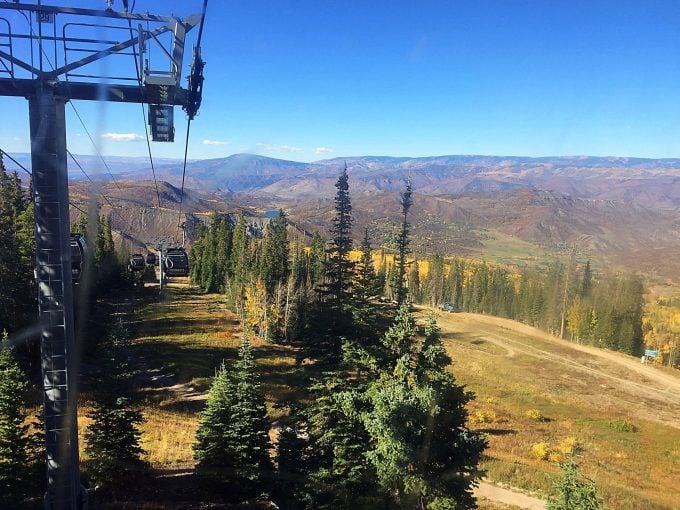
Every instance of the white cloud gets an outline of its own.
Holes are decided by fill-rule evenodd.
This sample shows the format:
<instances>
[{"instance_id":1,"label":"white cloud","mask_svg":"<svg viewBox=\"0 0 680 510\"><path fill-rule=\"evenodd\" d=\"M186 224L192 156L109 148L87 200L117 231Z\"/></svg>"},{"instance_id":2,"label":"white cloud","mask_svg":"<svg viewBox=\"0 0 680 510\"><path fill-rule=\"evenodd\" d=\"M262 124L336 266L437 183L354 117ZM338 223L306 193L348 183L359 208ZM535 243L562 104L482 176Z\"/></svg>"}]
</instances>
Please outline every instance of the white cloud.
<instances>
[{"instance_id":1,"label":"white cloud","mask_svg":"<svg viewBox=\"0 0 680 510\"><path fill-rule=\"evenodd\" d=\"M327 154L334 152L333 150L327 147L322 147L324 146L320 147L316 147L314 152L318 155Z\"/></svg>"},{"instance_id":2,"label":"white cloud","mask_svg":"<svg viewBox=\"0 0 680 510\"><path fill-rule=\"evenodd\" d=\"M298 147L285 144L272 144L258 143L256 146L257 149L264 152L276 152L295 153L299 153L304 152L304 149Z\"/></svg>"},{"instance_id":3,"label":"white cloud","mask_svg":"<svg viewBox=\"0 0 680 510\"><path fill-rule=\"evenodd\" d=\"M201 143L205 145L209 145L220 146L227 145L231 142L218 140L204 139Z\"/></svg>"},{"instance_id":4,"label":"white cloud","mask_svg":"<svg viewBox=\"0 0 680 510\"><path fill-rule=\"evenodd\" d=\"M107 132L109 133L104 133L100 136L107 140L115 141L120 142L131 142L144 140L144 137L138 134L134 133L117 133Z\"/></svg>"}]
</instances>

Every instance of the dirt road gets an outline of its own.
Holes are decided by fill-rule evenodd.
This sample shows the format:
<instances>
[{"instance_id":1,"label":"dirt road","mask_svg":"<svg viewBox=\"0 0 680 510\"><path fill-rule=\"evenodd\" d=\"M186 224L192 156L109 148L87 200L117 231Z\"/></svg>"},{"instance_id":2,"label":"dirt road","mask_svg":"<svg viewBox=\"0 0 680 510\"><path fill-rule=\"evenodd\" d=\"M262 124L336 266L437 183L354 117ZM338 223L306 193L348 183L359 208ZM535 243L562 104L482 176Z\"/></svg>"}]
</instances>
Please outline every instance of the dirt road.
<instances>
[{"instance_id":1,"label":"dirt road","mask_svg":"<svg viewBox=\"0 0 680 510\"><path fill-rule=\"evenodd\" d=\"M476 497L503 504L510 505L526 510L545 510L546 506L544 501L517 491L497 486L487 482L482 481L474 492Z\"/></svg>"}]
</instances>

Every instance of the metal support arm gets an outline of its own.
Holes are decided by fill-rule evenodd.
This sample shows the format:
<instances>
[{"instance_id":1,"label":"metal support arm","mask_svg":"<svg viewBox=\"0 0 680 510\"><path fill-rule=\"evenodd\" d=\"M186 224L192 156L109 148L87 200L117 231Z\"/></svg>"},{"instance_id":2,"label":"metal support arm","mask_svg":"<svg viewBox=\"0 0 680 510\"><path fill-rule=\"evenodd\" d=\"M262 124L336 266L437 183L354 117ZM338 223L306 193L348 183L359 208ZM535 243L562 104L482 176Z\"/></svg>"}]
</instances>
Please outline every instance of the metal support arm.
<instances>
[{"instance_id":1,"label":"metal support arm","mask_svg":"<svg viewBox=\"0 0 680 510\"><path fill-rule=\"evenodd\" d=\"M52 83L56 95L69 99L78 100L90 100L94 101L103 100L114 102L137 103L149 103L146 89L137 85L110 85L103 87L89 83L56 81ZM28 97L36 94L36 81L27 79L0 78L0 96ZM174 93L173 97L167 97L165 104L182 106L186 104L188 90L178 87L173 89Z\"/></svg>"}]
</instances>

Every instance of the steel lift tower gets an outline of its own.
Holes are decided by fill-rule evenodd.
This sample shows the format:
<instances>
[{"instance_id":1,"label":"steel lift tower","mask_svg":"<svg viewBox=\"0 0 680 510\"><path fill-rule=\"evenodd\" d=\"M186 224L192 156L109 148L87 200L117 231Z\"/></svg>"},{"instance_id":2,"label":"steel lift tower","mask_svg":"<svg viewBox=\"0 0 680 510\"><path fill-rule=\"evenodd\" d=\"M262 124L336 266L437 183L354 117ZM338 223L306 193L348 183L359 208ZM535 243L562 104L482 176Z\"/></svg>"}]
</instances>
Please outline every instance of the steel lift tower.
<instances>
[{"instance_id":1,"label":"steel lift tower","mask_svg":"<svg viewBox=\"0 0 680 510\"><path fill-rule=\"evenodd\" d=\"M29 109L36 234L36 270L38 289L48 490L45 496L45 508L53 510L80 510L87 507L87 493L80 485L77 418L77 366L73 311L65 106L68 101L79 100L143 103L148 105L150 131L155 141L174 141L173 106L182 106L191 120L200 106L204 64L200 57L200 39L207 1L203 0L203 13L181 18L128 12L127 1L123 1L125 11L117 12L110 8L100 10L22 3L0 3L0 96L25 97L28 101ZM201 28L194 52L188 88L181 88L180 82L186 34L199 24ZM151 44L169 67L162 71L152 71L144 61ZM106 58L117 58L119 63L108 67L122 72L119 76L104 75L94 63Z\"/></svg>"}]
</instances>

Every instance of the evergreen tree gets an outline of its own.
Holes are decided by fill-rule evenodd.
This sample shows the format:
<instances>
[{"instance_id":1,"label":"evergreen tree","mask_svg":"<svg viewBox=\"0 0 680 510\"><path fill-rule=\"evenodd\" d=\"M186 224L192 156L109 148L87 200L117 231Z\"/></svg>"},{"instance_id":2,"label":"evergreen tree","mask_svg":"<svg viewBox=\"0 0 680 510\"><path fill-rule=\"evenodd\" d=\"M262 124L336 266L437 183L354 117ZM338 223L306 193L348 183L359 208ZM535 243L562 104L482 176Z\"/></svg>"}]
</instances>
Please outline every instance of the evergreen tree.
<instances>
[{"instance_id":1,"label":"evergreen tree","mask_svg":"<svg viewBox=\"0 0 680 510\"><path fill-rule=\"evenodd\" d=\"M215 263L216 267L217 291L224 292L225 289L229 263L231 258L233 235L233 231L230 223L227 219L218 216L215 224L216 240Z\"/></svg>"},{"instance_id":2,"label":"evergreen tree","mask_svg":"<svg viewBox=\"0 0 680 510\"><path fill-rule=\"evenodd\" d=\"M213 292L217 291L219 279L217 274L216 259L216 238L215 227L216 215L213 215L213 221L205 233L202 244L200 264L201 266L201 277L198 283L205 292Z\"/></svg>"},{"instance_id":3,"label":"evergreen tree","mask_svg":"<svg viewBox=\"0 0 680 510\"><path fill-rule=\"evenodd\" d=\"M592 272L590 264L590 260L588 260L584 269L583 277L581 282L580 293L581 298L589 298L591 291L593 282L592 281Z\"/></svg>"},{"instance_id":4,"label":"evergreen tree","mask_svg":"<svg viewBox=\"0 0 680 510\"><path fill-rule=\"evenodd\" d=\"M463 262L455 259L450 270L451 294L450 302L455 306L456 310L461 310L463 307L463 287L464 279Z\"/></svg>"},{"instance_id":5,"label":"evergreen tree","mask_svg":"<svg viewBox=\"0 0 680 510\"><path fill-rule=\"evenodd\" d=\"M351 230L352 222L351 213L352 209L349 188L347 169L346 164L335 185L337 189L335 197L335 209L336 213L333 221L331 245L329 249L325 276L327 281L323 293L323 300L336 309L336 313L346 312L345 307L350 299L350 291L353 275L354 265L349 256L352 248Z\"/></svg>"},{"instance_id":6,"label":"evergreen tree","mask_svg":"<svg viewBox=\"0 0 680 510\"><path fill-rule=\"evenodd\" d=\"M236 488L246 497L258 495L265 490L265 480L269 477L271 469L269 450L268 427L265 402L256 370L252 348L248 339L244 335L233 370L233 375L229 376L227 366L223 364L216 375L211 388L205 410L201 414L194 453L197 460L199 473L212 478L222 479Z\"/></svg>"},{"instance_id":7,"label":"evergreen tree","mask_svg":"<svg viewBox=\"0 0 680 510\"><path fill-rule=\"evenodd\" d=\"M351 288L354 275L354 264L349 257L352 246L351 231L352 222L347 169L346 165L336 181L335 214L331 231L333 236L328 252L323 285L317 287L317 300L310 308L309 319L303 333L303 345L305 355L327 367L335 366L342 360L342 342L354 332L352 313L352 297Z\"/></svg>"},{"instance_id":8,"label":"evergreen tree","mask_svg":"<svg viewBox=\"0 0 680 510\"><path fill-rule=\"evenodd\" d=\"M309 267L308 271L311 282L311 286L319 285L323 282L325 265L326 263L326 251L325 242L319 234L315 232L312 237L311 246L309 256Z\"/></svg>"},{"instance_id":9,"label":"evergreen tree","mask_svg":"<svg viewBox=\"0 0 680 510\"><path fill-rule=\"evenodd\" d=\"M235 225L233 230L231 252L226 288L227 294L239 317L243 320L244 316L243 303L243 296L249 273L251 269L251 250L247 224L243 211L240 211Z\"/></svg>"},{"instance_id":10,"label":"evergreen tree","mask_svg":"<svg viewBox=\"0 0 680 510\"><path fill-rule=\"evenodd\" d=\"M234 228L233 235L232 252L230 273L234 278L237 284L242 286L247 279L246 274L250 267L250 255L249 240L247 230L247 223L243 211L240 211Z\"/></svg>"},{"instance_id":11,"label":"evergreen tree","mask_svg":"<svg viewBox=\"0 0 680 510\"><path fill-rule=\"evenodd\" d=\"M365 453L369 447L369 439L360 417L361 390L343 374L327 372L310 387L311 405L305 410L306 422L309 438L307 465L305 508L318 509L341 509L374 508L376 491L375 480L375 473L372 466L366 462Z\"/></svg>"},{"instance_id":12,"label":"evergreen tree","mask_svg":"<svg viewBox=\"0 0 680 510\"><path fill-rule=\"evenodd\" d=\"M465 406L472 396L457 384L446 368L450 361L443 348L436 324L431 318L421 350L416 352L413 338L415 327L406 302L399 310L395 324L385 336L384 343L390 362L382 370L379 377L369 384L366 395L370 409L361 415L371 442L371 449L365 454L376 471L378 482L385 495L398 508L423 508L430 504L443 508L474 508L475 502L472 493L472 487L477 476L476 467L486 443L482 436L471 431L465 425L467 414Z\"/></svg>"},{"instance_id":13,"label":"evergreen tree","mask_svg":"<svg viewBox=\"0 0 680 510\"><path fill-rule=\"evenodd\" d=\"M231 476L234 462L234 456L230 446L235 439L230 426L232 421L233 409L235 402L235 389L228 367L224 361L215 374L209 392L205 408L200 415L200 423L196 435L196 442L194 446L194 456L198 462L197 469L200 474L221 477Z\"/></svg>"},{"instance_id":14,"label":"evergreen tree","mask_svg":"<svg viewBox=\"0 0 680 510\"><path fill-rule=\"evenodd\" d=\"M387 283L387 264L385 250L381 248L379 263L376 274L376 286L380 295L384 296Z\"/></svg>"},{"instance_id":15,"label":"evergreen tree","mask_svg":"<svg viewBox=\"0 0 680 510\"><path fill-rule=\"evenodd\" d=\"M421 294L421 290L419 269L419 265L416 259L411 266L408 277L408 290L410 298L413 302L420 303L422 298Z\"/></svg>"},{"instance_id":16,"label":"evergreen tree","mask_svg":"<svg viewBox=\"0 0 680 510\"><path fill-rule=\"evenodd\" d=\"M356 268L356 274L354 294L355 298L367 304L369 299L378 293L378 289L376 275L373 262L373 256L368 229L366 227L360 249L361 255Z\"/></svg>"},{"instance_id":17,"label":"evergreen tree","mask_svg":"<svg viewBox=\"0 0 680 510\"><path fill-rule=\"evenodd\" d=\"M304 485L306 480L304 448L306 443L300 436L295 428L284 427L278 436L276 461L277 467L277 493L275 499L279 507L291 510L303 510L304 506Z\"/></svg>"},{"instance_id":18,"label":"evergreen tree","mask_svg":"<svg viewBox=\"0 0 680 510\"><path fill-rule=\"evenodd\" d=\"M144 420L140 411L136 409L133 403L132 372L127 360L127 352L129 348L129 332L122 323L117 323L112 329L107 340L99 346L99 370L97 376L94 403L89 416L92 421L85 433L85 451L89 457L87 464L89 478L92 485L96 484L115 489L123 489L125 485L148 469L146 462L142 460L143 450L140 444L141 433L139 427Z\"/></svg>"},{"instance_id":19,"label":"evergreen tree","mask_svg":"<svg viewBox=\"0 0 680 510\"><path fill-rule=\"evenodd\" d=\"M352 307L354 322L358 329L355 336L362 337L356 339L365 342L370 338L374 340L377 338L375 334L377 311L375 306L371 303L371 299L379 294L379 290L377 286L377 280L374 268L372 250L370 240L368 236L368 229L365 229L364 236L361 246L361 255L356 267Z\"/></svg>"},{"instance_id":20,"label":"evergreen tree","mask_svg":"<svg viewBox=\"0 0 680 510\"><path fill-rule=\"evenodd\" d=\"M189 251L190 275L191 279L194 284L200 285L202 278L202 261L205 239L208 230L205 225L200 224L196 230L196 238Z\"/></svg>"},{"instance_id":21,"label":"evergreen tree","mask_svg":"<svg viewBox=\"0 0 680 510\"><path fill-rule=\"evenodd\" d=\"M400 233L397 242L398 253L395 257L395 267L396 265L395 279L393 283L395 298L399 307L406 299L409 291L405 285L406 268L407 265L406 258L410 251L409 247L410 243L409 235L410 231L410 225L407 218L409 210L413 203L410 178L406 185L405 191L402 193L400 204L402 208L402 221Z\"/></svg>"},{"instance_id":22,"label":"evergreen tree","mask_svg":"<svg viewBox=\"0 0 680 510\"><path fill-rule=\"evenodd\" d=\"M562 477L553 481L553 487L558 496L549 498L546 508L549 510L598 510L602 508L602 504L594 483L590 480L585 480L581 479L578 465L571 459L562 464Z\"/></svg>"},{"instance_id":23,"label":"evergreen tree","mask_svg":"<svg viewBox=\"0 0 680 510\"><path fill-rule=\"evenodd\" d=\"M0 283L0 331L5 330L12 332L26 325L34 315L36 310L33 274L34 262L34 226L32 214L33 210L32 202L26 199L17 173L7 174L0 156L0 254Z\"/></svg>"},{"instance_id":24,"label":"evergreen tree","mask_svg":"<svg viewBox=\"0 0 680 510\"><path fill-rule=\"evenodd\" d=\"M27 438L28 427L24 424L26 416L23 411L28 383L17 363L5 332L0 342L0 505L4 508L18 508L26 495L26 486L30 472L29 459L29 442Z\"/></svg>"},{"instance_id":25,"label":"evergreen tree","mask_svg":"<svg viewBox=\"0 0 680 510\"><path fill-rule=\"evenodd\" d=\"M444 301L444 287L445 273L443 256L439 254L434 254L428 258L428 266L429 268L426 281L425 292L427 295L427 300L430 306L435 307Z\"/></svg>"},{"instance_id":26,"label":"evergreen tree","mask_svg":"<svg viewBox=\"0 0 680 510\"><path fill-rule=\"evenodd\" d=\"M263 243L262 255L260 261L260 274L269 296L273 295L276 286L282 284L287 280L290 270L290 251L287 230L287 220L283 210L279 210L278 216L270 220L269 224L267 225Z\"/></svg>"},{"instance_id":27,"label":"evergreen tree","mask_svg":"<svg viewBox=\"0 0 680 510\"><path fill-rule=\"evenodd\" d=\"M104 215L100 215L98 219L97 228L94 246L94 260L96 283L95 288L100 295L107 289L114 284L119 273L119 266L112 234L111 223L108 217Z\"/></svg>"}]
</instances>

